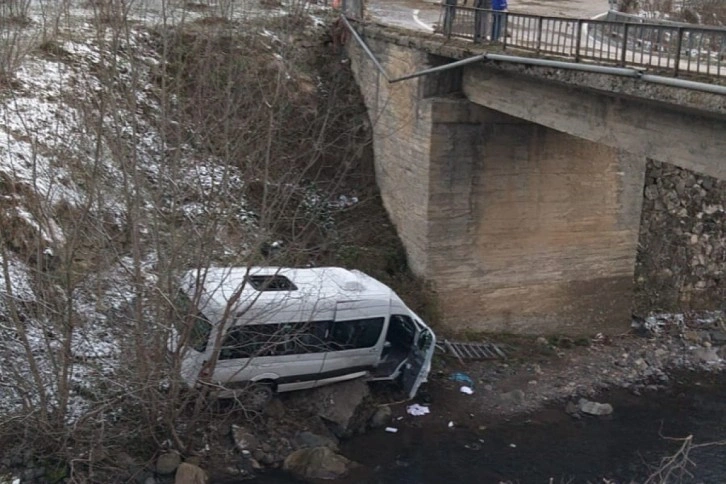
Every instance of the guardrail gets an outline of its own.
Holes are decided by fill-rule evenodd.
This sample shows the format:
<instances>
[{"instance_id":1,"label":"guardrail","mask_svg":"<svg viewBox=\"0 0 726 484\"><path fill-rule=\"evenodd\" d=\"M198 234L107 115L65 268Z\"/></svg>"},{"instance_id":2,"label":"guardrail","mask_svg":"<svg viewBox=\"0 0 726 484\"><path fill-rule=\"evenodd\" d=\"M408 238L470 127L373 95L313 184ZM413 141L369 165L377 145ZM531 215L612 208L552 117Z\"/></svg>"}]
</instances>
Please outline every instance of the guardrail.
<instances>
[{"instance_id":1,"label":"guardrail","mask_svg":"<svg viewBox=\"0 0 726 484\"><path fill-rule=\"evenodd\" d=\"M726 29L693 27L658 24L619 22L531 15L480 9L470 7L443 5L441 21L438 30L446 36L470 39L475 42L497 44L505 48L512 47L545 55L559 56L573 59L577 62L590 61L608 65L646 67L678 77L687 74L721 78L726 76Z\"/></svg>"}]
</instances>

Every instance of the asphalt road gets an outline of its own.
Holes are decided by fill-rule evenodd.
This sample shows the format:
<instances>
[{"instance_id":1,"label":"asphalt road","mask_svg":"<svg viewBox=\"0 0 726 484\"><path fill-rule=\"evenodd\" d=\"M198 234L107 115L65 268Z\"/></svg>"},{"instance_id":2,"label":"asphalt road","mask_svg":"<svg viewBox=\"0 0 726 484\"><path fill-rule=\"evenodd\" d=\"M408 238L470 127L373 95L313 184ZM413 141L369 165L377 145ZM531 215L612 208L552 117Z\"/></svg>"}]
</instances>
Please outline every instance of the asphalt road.
<instances>
[{"instance_id":1,"label":"asphalt road","mask_svg":"<svg viewBox=\"0 0 726 484\"><path fill-rule=\"evenodd\" d=\"M367 13L376 21L395 26L424 31L433 31L433 26L439 21L440 11L439 2L430 0L368 0ZM608 0L509 0L510 12L581 18L591 18L608 11ZM472 4L472 0L467 3Z\"/></svg>"}]
</instances>

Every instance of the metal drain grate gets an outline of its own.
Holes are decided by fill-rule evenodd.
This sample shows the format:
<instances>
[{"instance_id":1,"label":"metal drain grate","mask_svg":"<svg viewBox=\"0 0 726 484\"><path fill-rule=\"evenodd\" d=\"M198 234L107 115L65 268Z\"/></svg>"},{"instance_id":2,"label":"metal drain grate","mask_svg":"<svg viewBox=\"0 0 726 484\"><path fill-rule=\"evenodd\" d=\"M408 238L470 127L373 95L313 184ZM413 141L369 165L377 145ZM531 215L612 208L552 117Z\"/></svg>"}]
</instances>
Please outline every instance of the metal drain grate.
<instances>
[{"instance_id":1,"label":"metal drain grate","mask_svg":"<svg viewBox=\"0 0 726 484\"><path fill-rule=\"evenodd\" d=\"M476 359L505 359L507 354L498 346L492 343L472 343L454 342L445 340L444 345L447 353L453 354L453 355L462 360L467 359L471 360Z\"/></svg>"}]
</instances>

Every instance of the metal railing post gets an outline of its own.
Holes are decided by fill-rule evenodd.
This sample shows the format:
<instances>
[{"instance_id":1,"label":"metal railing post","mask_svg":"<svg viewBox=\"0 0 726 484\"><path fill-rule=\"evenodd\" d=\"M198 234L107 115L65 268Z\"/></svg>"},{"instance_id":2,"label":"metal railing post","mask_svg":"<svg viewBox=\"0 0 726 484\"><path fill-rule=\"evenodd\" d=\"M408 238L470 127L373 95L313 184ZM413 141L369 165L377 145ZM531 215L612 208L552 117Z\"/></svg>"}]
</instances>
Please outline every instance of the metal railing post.
<instances>
[{"instance_id":1,"label":"metal railing post","mask_svg":"<svg viewBox=\"0 0 726 484\"><path fill-rule=\"evenodd\" d=\"M508 13L504 12L501 20L503 24L501 27L502 31L501 35L503 36L502 45L502 51L506 51L507 45L507 41L508 19Z\"/></svg>"},{"instance_id":2,"label":"metal railing post","mask_svg":"<svg viewBox=\"0 0 726 484\"><path fill-rule=\"evenodd\" d=\"M537 30L537 34L536 53L539 55L541 51L542 34L543 28L543 17L540 16L538 19Z\"/></svg>"},{"instance_id":3,"label":"metal railing post","mask_svg":"<svg viewBox=\"0 0 726 484\"><path fill-rule=\"evenodd\" d=\"M674 76L677 77L679 76L682 47L684 34L684 30L683 26L678 28L676 51L674 71Z\"/></svg>"},{"instance_id":4,"label":"metal railing post","mask_svg":"<svg viewBox=\"0 0 726 484\"><path fill-rule=\"evenodd\" d=\"M624 28L621 57L621 66L625 66L627 62L628 39L629 23L623 23Z\"/></svg>"},{"instance_id":5,"label":"metal railing post","mask_svg":"<svg viewBox=\"0 0 726 484\"><path fill-rule=\"evenodd\" d=\"M577 21L576 32L575 55L575 62L580 62L581 58L580 56L581 42L583 26L583 20L579 19Z\"/></svg>"}]
</instances>

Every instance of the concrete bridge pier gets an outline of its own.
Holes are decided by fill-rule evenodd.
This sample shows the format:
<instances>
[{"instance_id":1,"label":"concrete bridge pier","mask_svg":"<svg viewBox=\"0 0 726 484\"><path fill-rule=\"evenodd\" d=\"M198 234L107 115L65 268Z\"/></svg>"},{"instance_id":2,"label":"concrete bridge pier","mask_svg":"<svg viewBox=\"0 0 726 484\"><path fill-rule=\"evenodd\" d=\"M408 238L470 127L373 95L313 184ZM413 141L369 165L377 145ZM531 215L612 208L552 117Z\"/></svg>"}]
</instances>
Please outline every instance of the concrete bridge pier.
<instances>
[{"instance_id":1,"label":"concrete bridge pier","mask_svg":"<svg viewBox=\"0 0 726 484\"><path fill-rule=\"evenodd\" d=\"M447 327L458 330L583 334L624 331L629 325L645 162L645 158L561 132L472 103L461 94L462 73L455 71L388 85L361 49L350 43L349 54L373 125L376 174L384 203L407 250L411 269L434 285ZM368 38L369 45L392 77L437 64L439 59L422 52Z\"/></svg>"},{"instance_id":2,"label":"concrete bridge pier","mask_svg":"<svg viewBox=\"0 0 726 484\"><path fill-rule=\"evenodd\" d=\"M424 277L434 282L447 323L454 329L491 330L524 333L560 332L568 334L621 331L629 324L645 163L645 159L459 100L432 98L431 142L429 147L428 252Z\"/></svg>"}]
</instances>

